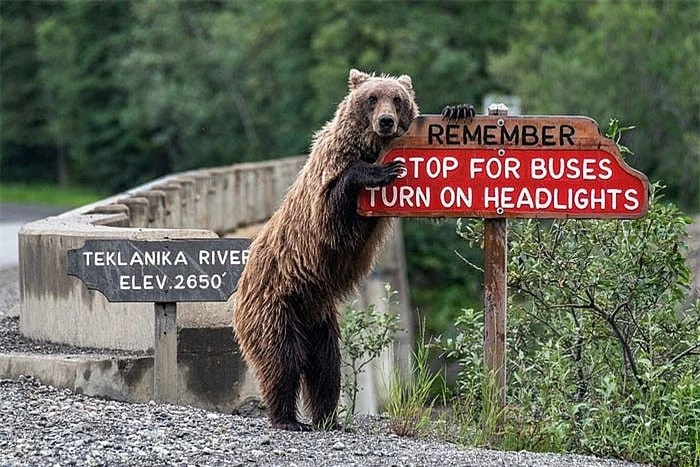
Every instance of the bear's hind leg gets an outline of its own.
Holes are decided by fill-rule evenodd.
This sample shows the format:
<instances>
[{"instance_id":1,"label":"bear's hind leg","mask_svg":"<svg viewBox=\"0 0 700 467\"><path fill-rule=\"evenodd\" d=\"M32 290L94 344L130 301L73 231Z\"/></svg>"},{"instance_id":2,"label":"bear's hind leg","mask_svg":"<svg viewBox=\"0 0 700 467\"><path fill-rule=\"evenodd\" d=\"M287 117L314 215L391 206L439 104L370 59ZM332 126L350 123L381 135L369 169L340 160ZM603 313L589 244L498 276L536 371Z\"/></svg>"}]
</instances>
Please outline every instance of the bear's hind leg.
<instances>
[{"instance_id":1,"label":"bear's hind leg","mask_svg":"<svg viewBox=\"0 0 700 467\"><path fill-rule=\"evenodd\" d=\"M339 344L339 330L337 320L333 310L332 315L315 324L309 334L310 338L310 346L308 356L308 363L304 368L304 398L305 404L311 415L314 427L322 429L336 429L340 428L336 418L341 385L340 381L341 377L340 373L341 359Z\"/></svg>"},{"instance_id":2,"label":"bear's hind leg","mask_svg":"<svg viewBox=\"0 0 700 467\"><path fill-rule=\"evenodd\" d=\"M269 418L273 428L294 431L311 431L311 426L298 422L296 406L300 385L301 369L304 364L302 347L293 332L287 332L285 336L281 338L281 345L277 348L274 357L265 366L260 373L260 389L264 400L267 404L270 412Z\"/></svg>"}]
</instances>

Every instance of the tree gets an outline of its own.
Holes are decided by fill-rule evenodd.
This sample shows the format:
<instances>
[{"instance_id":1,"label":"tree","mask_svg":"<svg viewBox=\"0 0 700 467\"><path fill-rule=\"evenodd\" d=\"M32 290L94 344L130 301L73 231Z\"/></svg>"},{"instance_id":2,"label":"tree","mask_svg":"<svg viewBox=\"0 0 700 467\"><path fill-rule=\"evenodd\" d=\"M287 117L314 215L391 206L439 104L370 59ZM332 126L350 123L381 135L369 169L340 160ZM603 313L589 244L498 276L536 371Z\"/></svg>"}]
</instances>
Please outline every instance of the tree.
<instances>
[{"instance_id":1,"label":"tree","mask_svg":"<svg viewBox=\"0 0 700 467\"><path fill-rule=\"evenodd\" d=\"M330 2L321 12L320 25L311 41L316 63L311 71L311 81L315 87L318 102L331 101L343 93L346 74L349 67L394 74L408 74L413 76L417 97L423 113L437 113L447 104L468 102L475 103L492 87L486 68L486 55L491 51L504 50L509 24L502 19L509 17L514 5L509 2L382 2L365 0L353 2ZM488 23L488 28L480 26Z\"/></svg>"},{"instance_id":2,"label":"tree","mask_svg":"<svg viewBox=\"0 0 700 467\"><path fill-rule=\"evenodd\" d=\"M35 26L56 10L56 3L36 1L27 3L13 2L0 2L0 72L2 79L0 89L0 161L2 168L0 175L4 180L28 180L65 181L67 175L58 172L57 152L47 132L47 113L38 77L40 65L36 52L36 38L34 32Z\"/></svg>"},{"instance_id":3,"label":"tree","mask_svg":"<svg viewBox=\"0 0 700 467\"><path fill-rule=\"evenodd\" d=\"M124 164L125 159L132 162L127 156L136 152L135 135L120 124L117 113L124 105L125 91L114 77L123 50L124 38L129 26L129 3L117 2L88 2L70 1L57 4L61 7L37 24L35 31L37 40L36 51L40 66L38 81L48 120L46 128L50 140L62 156L73 181L87 183L111 190L133 185L135 180L121 178L132 173L133 164Z\"/></svg>"}]
</instances>

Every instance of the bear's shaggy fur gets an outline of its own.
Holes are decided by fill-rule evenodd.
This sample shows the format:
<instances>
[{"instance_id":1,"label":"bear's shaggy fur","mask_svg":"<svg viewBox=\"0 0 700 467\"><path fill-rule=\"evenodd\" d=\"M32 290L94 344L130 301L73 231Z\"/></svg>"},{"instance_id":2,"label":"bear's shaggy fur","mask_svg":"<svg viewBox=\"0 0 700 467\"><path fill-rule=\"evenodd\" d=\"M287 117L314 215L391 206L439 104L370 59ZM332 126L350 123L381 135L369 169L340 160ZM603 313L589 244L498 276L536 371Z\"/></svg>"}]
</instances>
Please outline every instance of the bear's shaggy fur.
<instances>
[{"instance_id":1,"label":"bear's shaggy fur","mask_svg":"<svg viewBox=\"0 0 700 467\"><path fill-rule=\"evenodd\" d=\"M356 212L358 194L362 188L388 185L406 168L397 162L380 166L376 164L379 154L393 139L404 134L418 112L410 77L405 75L397 78L371 75L352 69L349 75L349 93L339 105L334 117L315 136L308 160L277 210L252 243L249 259L239 282L233 318L235 333L245 359L254 369L264 402L269 406L271 424L279 429L304 430L311 428L298 422L296 407L298 393L302 388L304 402L316 427L337 426L336 413L340 390L340 358L337 306L370 270L383 240L391 226L391 219L361 217Z\"/></svg>"}]
</instances>

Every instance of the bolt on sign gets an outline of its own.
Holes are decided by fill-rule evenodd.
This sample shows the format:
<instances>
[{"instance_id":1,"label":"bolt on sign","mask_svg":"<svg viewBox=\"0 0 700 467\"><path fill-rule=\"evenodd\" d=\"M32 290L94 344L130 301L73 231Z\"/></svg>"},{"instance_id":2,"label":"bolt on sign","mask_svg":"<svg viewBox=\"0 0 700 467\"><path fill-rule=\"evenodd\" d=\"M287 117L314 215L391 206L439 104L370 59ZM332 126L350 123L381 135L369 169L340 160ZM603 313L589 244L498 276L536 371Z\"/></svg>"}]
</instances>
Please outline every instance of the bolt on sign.
<instances>
[{"instance_id":1,"label":"bolt on sign","mask_svg":"<svg viewBox=\"0 0 700 467\"><path fill-rule=\"evenodd\" d=\"M555 116L477 116L471 119L443 120L440 116L427 115L416 118L406 135L396 140L391 147L380 156L380 162L404 161L407 170L390 186L365 188L359 196L359 213L368 216L526 218L636 218L643 216L648 208L649 185L646 176L627 165L622 158L615 142L601 135L597 122L587 117Z\"/></svg>"},{"instance_id":2,"label":"bolt on sign","mask_svg":"<svg viewBox=\"0 0 700 467\"><path fill-rule=\"evenodd\" d=\"M112 239L108 240L87 240L82 248L68 251L67 262L68 274L80 278L88 289L99 290L110 302L181 302L226 301L234 291L248 257L249 239L202 239L147 241Z\"/></svg>"}]
</instances>

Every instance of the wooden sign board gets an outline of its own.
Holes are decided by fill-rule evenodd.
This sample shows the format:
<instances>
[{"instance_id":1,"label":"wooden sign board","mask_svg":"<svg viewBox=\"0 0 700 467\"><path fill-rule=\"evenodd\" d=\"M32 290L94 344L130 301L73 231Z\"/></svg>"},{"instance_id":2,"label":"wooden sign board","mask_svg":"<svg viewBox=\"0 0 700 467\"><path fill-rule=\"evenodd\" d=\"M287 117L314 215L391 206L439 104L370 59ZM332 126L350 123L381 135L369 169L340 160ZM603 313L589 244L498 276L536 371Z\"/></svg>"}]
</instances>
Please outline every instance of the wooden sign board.
<instances>
[{"instance_id":1,"label":"wooden sign board","mask_svg":"<svg viewBox=\"0 0 700 467\"><path fill-rule=\"evenodd\" d=\"M118 239L86 240L83 247L68 251L67 260L67 273L80 278L89 289L98 290L111 302L181 302L226 301L235 290L239 278L247 261L250 239L201 239L150 241L142 241Z\"/></svg>"},{"instance_id":2,"label":"wooden sign board","mask_svg":"<svg viewBox=\"0 0 700 467\"><path fill-rule=\"evenodd\" d=\"M399 160L405 163L407 171L388 187L366 187L359 195L359 213L366 216L515 218L639 218L648 210L649 185L646 176L627 165L622 158L615 142L602 136L595 121L587 117L483 116L459 120L443 120L440 116L424 115L415 119L406 135L395 140L391 147L379 156L379 164Z\"/></svg>"}]
</instances>

